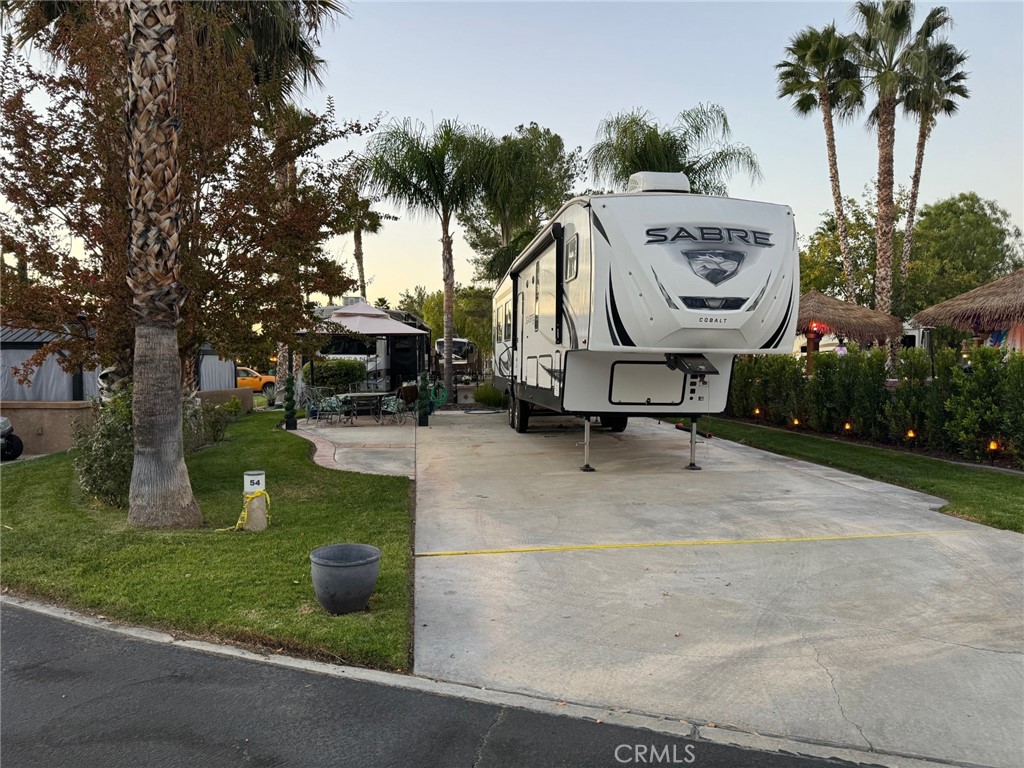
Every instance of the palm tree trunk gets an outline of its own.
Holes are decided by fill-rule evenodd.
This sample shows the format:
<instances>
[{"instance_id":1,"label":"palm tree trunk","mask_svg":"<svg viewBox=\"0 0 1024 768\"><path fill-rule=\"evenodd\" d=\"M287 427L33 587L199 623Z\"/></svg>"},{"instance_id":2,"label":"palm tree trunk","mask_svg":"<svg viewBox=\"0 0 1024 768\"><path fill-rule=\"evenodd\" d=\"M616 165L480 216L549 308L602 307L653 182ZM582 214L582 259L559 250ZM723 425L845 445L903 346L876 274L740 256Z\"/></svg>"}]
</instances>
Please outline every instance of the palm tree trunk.
<instances>
[{"instance_id":1,"label":"palm tree trunk","mask_svg":"<svg viewBox=\"0 0 1024 768\"><path fill-rule=\"evenodd\" d=\"M133 398L133 426L135 438L134 462L129 497L129 524L157 528L187 528L202 526L202 516L198 504L193 497L188 473L183 457L182 414L180 384L180 368L176 329L167 326L139 323L136 327L136 345Z\"/></svg>"},{"instance_id":2,"label":"palm tree trunk","mask_svg":"<svg viewBox=\"0 0 1024 768\"><path fill-rule=\"evenodd\" d=\"M444 384L450 403L454 395L453 358L454 318L454 296L455 288L453 258L453 239L450 233L450 221L449 217L442 217L442 252L444 297L443 306L444 328Z\"/></svg>"},{"instance_id":3,"label":"palm tree trunk","mask_svg":"<svg viewBox=\"0 0 1024 768\"><path fill-rule=\"evenodd\" d=\"M177 160L176 67L174 31L175 13L173 0L132 0L129 4L130 32L128 193L132 235L129 258L129 278L136 314L133 406L134 460L129 496L129 524L148 527L199 527L203 518L194 498L183 456L180 364L176 329L180 306L187 292L178 280L179 268L178 254L180 190Z\"/></svg>"},{"instance_id":4,"label":"palm tree trunk","mask_svg":"<svg viewBox=\"0 0 1024 768\"><path fill-rule=\"evenodd\" d=\"M834 209L843 267L843 272L847 301L855 302L855 288L852 258L849 251L849 241L839 177L833 119L829 94L827 88L822 88L819 93L819 98L823 119Z\"/></svg>"},{"instance_id":5,"label":"palm tree trunk","mask_svg":"<svg viewBox=\"0 0 1024 768\"><path fill-rule=\"evenodd\" d=\"M878 156L876 244L875 309L887 313L891 312L893 239L894 233L894 208L893 195L894 177L893 164L895 133L895 119L896 103L892 100L885 100L878 103L878 134L877 138Z\"/></svg>"},{"instance_id":6,"label":"palm tree trunk","mask_svg":"<svg viewBox=\"0 0 1024 768\"><path fill-rule=\"evenodd\" d=\"M364 299L367 298L364 268L363 257L362 230L358 227L353 230L354 249L353 254L357 269L359 284L360 294Z\"/></svg>"},{"instance_id":7,"label":"palm tree trunk","mask_svg":"<svg viewBox=\"0 0 1024 768\"><path fill-rule=\"evenodd\" d=\"M921 115L917 145L914 171L912 176L904 238L900 263L900 275L904 283L908 273L909 263L912 246L913 230L916 213L916 208L919 191L925 148L930 132L930 117L926 115Z\"/></svg>"}]
</instances>

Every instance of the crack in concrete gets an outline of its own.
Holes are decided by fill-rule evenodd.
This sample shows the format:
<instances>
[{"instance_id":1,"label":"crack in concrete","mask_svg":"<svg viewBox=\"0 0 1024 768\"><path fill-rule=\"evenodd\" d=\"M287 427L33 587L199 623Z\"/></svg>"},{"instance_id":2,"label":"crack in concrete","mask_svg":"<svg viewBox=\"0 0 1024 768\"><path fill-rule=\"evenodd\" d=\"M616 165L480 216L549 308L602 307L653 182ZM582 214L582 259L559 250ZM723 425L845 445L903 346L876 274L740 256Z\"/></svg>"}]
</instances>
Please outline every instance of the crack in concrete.
<instances>
[{"instance_id":1,"label":"crack in concrete","mask_svg":"<svg viewBox=\"0 0 1024 768\"><path fill-rule=\"evenodd\" d=\"M820 659L820 651L816 646L794 622L792 617L784 613L772 611L786 620L794 632L798 634L802 641L810 645L815 654L814 659L817 665L823 669L828 676L842 718L856 729L868 747L870 751L874 752L875 748L864 732L862 727L847 715L843 706L840 694L836 686L834 677L829 669Z\"/></svg>"},{"instance_id":2,"label":"crack in concrete","mask_svg":"<svg viewBox=\"0 0 1024 768\"><path fill-rule=\"evenodd\" d=\"M472 768L478 768L488 741L492 733L503 719L506 712L506 707L502 706L499 710L494 720L482 736L472 764Z\"/></svg>"},{"instance_id":3,"label":"crack in concrete","mask_svg":"<svg viewBox=\"0 0 1024 768\"><path fill-rule=\"evenodd\" d=\"M840 695L836 686L834 677L828 668L820 659L820 653L814 644L804 638L811 646L815 653L815 662L825 671L829 678L832 689L836 697L838 707L843 718L845 720L856 728L860 735L868 745L870 750L874 752L874 746L866 736L861 726L848 717L843 706Z\"/></svg>"}]
</instances>

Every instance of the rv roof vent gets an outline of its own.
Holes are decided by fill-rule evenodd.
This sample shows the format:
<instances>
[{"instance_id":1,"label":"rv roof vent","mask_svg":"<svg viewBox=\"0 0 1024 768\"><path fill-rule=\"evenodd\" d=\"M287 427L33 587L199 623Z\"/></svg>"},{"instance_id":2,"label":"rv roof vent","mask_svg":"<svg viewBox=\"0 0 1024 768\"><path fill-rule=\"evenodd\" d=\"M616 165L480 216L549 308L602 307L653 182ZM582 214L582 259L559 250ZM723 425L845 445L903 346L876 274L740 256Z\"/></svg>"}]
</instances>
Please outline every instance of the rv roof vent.
<instances>
[{"instance_id":1,"label":"rv roof vent","mask_svg":"<svg viewBox=\"0 0 1024 768\"><path fill-rule=\"evenodd\" d=\"M690 193L690 183L688 177L682 173L650 172L645 171L632 174L628 180L626 193L641 192L673 192Z\"/></svg>"}]
</instances>

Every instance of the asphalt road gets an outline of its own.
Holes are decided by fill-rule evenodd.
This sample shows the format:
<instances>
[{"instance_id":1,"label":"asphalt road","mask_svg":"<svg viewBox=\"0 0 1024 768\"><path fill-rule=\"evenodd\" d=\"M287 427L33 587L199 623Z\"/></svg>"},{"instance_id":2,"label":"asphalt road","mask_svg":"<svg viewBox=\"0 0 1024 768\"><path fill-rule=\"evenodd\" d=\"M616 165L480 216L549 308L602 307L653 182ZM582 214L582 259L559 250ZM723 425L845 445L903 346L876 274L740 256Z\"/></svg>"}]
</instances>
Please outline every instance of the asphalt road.
<instances>
[{"instance_id":1,"label":"asphalt road","mask_svg":"<svg viewBox=\"0 0 1024 768\"><path fill-rule=\"evenodd\" d=\"M399 766L496 768L500 767L690 765L702 768L799 768L854 765L844 762L753 751L700 741L689 741L652 732L320 675L154 643L83 626L7 605L2 608L0 676L0 762L6 768L57 767L61 766L119 768L230 766Z\"/></svg>"}]
</instances>

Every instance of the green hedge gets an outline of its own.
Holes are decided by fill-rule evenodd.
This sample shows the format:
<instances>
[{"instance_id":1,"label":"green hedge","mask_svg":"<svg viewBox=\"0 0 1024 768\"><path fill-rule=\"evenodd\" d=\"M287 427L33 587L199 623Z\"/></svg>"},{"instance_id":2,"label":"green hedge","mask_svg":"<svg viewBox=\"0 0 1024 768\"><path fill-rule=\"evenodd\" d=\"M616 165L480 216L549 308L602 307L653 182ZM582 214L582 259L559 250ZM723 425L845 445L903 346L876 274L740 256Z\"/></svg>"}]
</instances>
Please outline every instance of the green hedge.
<instances>
[{"instance_id":1,"label":"green hedge","mask_svg":"<svg viewBox=\"0 0 1024 768\"><path fill-rule=\"evenodd\" d=\"M320 387L329 387L336 393L346 393L350 391L350 385L365 381L367 377L367 369L366 364L358 360L342 359L335 360L320 360L314 361L315 386ZM310 382L310 366L308 362L302 369L303 379L308 385Z\"/></svg>"},{"instance_id":2,"label":"green hedge","mask_svg":"<svg viewBox=\"0 0 1024 768\"><path fill-rule=\"evenodd\" d=\"M957 354L951 349L937 350L933 358L921 349L902 350L894 381L887 382L885 349L861 350L854 347L843 357L830 352L815 354L813 377L805 376L803 362L792 356L749 356L736 359L726 413L743 418L751 418L780 426L793 426L796 418L801 426L823 433L858 436L878 442L902 445L911 443L939 451L954 452L973 460L989 457L991 440L1018 464L1024 467L1024 354L1014 353L1007 357L1002 350L978 346L969 353L965 367Z\"/></svg>"}]
</instances>

